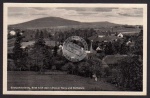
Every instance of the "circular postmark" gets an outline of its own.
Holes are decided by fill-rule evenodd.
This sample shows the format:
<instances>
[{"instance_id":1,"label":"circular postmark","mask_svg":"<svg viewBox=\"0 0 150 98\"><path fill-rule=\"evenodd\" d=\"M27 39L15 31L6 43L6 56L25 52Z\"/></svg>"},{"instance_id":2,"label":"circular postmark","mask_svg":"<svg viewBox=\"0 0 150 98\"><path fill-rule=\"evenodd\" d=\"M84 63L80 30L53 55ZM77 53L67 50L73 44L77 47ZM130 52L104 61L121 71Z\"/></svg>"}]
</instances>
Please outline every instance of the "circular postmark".
<instances>
[{"instance_id":1,"label":"circular postmark","mask_svg":"<svg viewBox=\"0 0 150 98\"><path fill-rule=\"evenodd\" d=\"M68 38L64 41L63 46L63 50L62 48L63 54L68 60L69 60L73 62L77 62L80 61L86 57L86 51L88 50L88 46L85 40L82 38L78 36L72 36Z\"/></svg>"}]
</instances>

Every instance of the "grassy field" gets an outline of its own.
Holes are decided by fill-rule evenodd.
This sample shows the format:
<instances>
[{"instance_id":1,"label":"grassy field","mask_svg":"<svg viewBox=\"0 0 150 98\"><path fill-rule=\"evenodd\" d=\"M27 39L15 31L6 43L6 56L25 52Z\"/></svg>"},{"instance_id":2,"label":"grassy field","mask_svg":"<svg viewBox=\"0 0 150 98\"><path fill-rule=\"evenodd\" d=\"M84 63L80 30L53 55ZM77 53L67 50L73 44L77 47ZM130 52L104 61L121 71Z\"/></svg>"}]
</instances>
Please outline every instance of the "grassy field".
<instances>
[{"instance_id":1,"label":"grassy field","mask_svg":"<svg viewBox=\"0 0 150 98\"><path fill-rule=\"evenodd\" d=\"M33 90L34 91L38 90L51 91L55 90L60 91L58 90L64 91L62 90L69 91L67 90L78 91L76 90L83 91L96 91L94 90L101 91L113 91L120 90L113 85L103 81L99 79L98 80L97 82L90 78L80 77L81 76L72 75L60 72L55 72L59 74L54 74L52 71L52 74L38 74L38 72L20 71L8 71L8 78L7 89L10 90L30 90L28 91Z\"/></svg>"}]
</instances>

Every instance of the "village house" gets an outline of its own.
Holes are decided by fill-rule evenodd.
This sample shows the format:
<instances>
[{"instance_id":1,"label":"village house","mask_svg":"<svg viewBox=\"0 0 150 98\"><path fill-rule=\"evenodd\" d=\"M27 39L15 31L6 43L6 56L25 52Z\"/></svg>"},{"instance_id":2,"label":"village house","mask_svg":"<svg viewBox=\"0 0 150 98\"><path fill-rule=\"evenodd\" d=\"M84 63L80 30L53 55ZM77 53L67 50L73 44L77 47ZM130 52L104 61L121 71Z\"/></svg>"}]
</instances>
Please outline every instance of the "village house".
<instances>
[{"instance_id":1,"label":"village house","mask_svg":"<svg viewBox=\"0 0 150 98\"><path fill-rule=\"evenodd\" d=\"M128 57L128 55L121 55L117 54L115 55L108 55L103 58L102 61L106 62L106 63L110 68L114 68L119 65L117 64L122 60Z\"/></svg>"},{"instance_id":2,"label":"village house","mask_svg":"<svg viewBox=\"0 0 150 98\"><path fill-rule=\"evenodd\" d=\"M123 38L123 34L121 33L120 32L117 36L120 38Z\"/></svg>"}]
</instances>

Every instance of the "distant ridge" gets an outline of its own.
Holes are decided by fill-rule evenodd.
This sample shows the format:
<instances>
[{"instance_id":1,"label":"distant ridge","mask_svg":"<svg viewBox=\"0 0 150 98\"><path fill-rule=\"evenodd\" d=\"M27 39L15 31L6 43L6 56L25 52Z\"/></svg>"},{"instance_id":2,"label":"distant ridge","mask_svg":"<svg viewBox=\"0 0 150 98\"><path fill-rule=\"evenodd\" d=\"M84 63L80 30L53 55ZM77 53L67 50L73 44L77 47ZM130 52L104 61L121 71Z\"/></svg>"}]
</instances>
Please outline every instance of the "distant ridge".
<instances>
[{"instance_id":1,"label":"distant ridge","mask_svg":"<svg viewBox=\"0 0 150 98\"><path fill-rule=\"evenodd\" d=\"M104 27L109 26L107 27L113 26L117 26L120 24L111 23L106 21L102 22L81 22L70 20L57 17L43 17L45 18L41 18L37 19L22 23L11 25L9 25L9 27L14 28L46 28L51 27L66 26L79 26L90 27L88 26L93 27L97 26L100 27Z\"/></svg>"}]
</instances>

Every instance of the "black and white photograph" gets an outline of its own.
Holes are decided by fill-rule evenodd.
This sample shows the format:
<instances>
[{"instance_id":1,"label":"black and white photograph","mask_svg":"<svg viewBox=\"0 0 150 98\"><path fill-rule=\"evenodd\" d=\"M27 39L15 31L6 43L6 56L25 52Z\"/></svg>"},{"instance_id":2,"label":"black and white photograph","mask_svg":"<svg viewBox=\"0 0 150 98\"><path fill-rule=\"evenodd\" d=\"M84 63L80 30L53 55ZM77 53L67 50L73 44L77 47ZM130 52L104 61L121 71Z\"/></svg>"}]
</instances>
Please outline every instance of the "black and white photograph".
<instances>
[{"instance_id":1,"label":"black and white photograph","mask_svg":"<svg viewBox=\"0 0 150 98\"><path fill-rule=\"evenodd\" d=\"M85 4L49 3L4 3L3 10L4 31L3 32L3 94L10 94L19 95L23 94L28 95L101 95L147 95L147 83L146 85L147 75L147 4Z\"/></svg>"}]
</instances>

